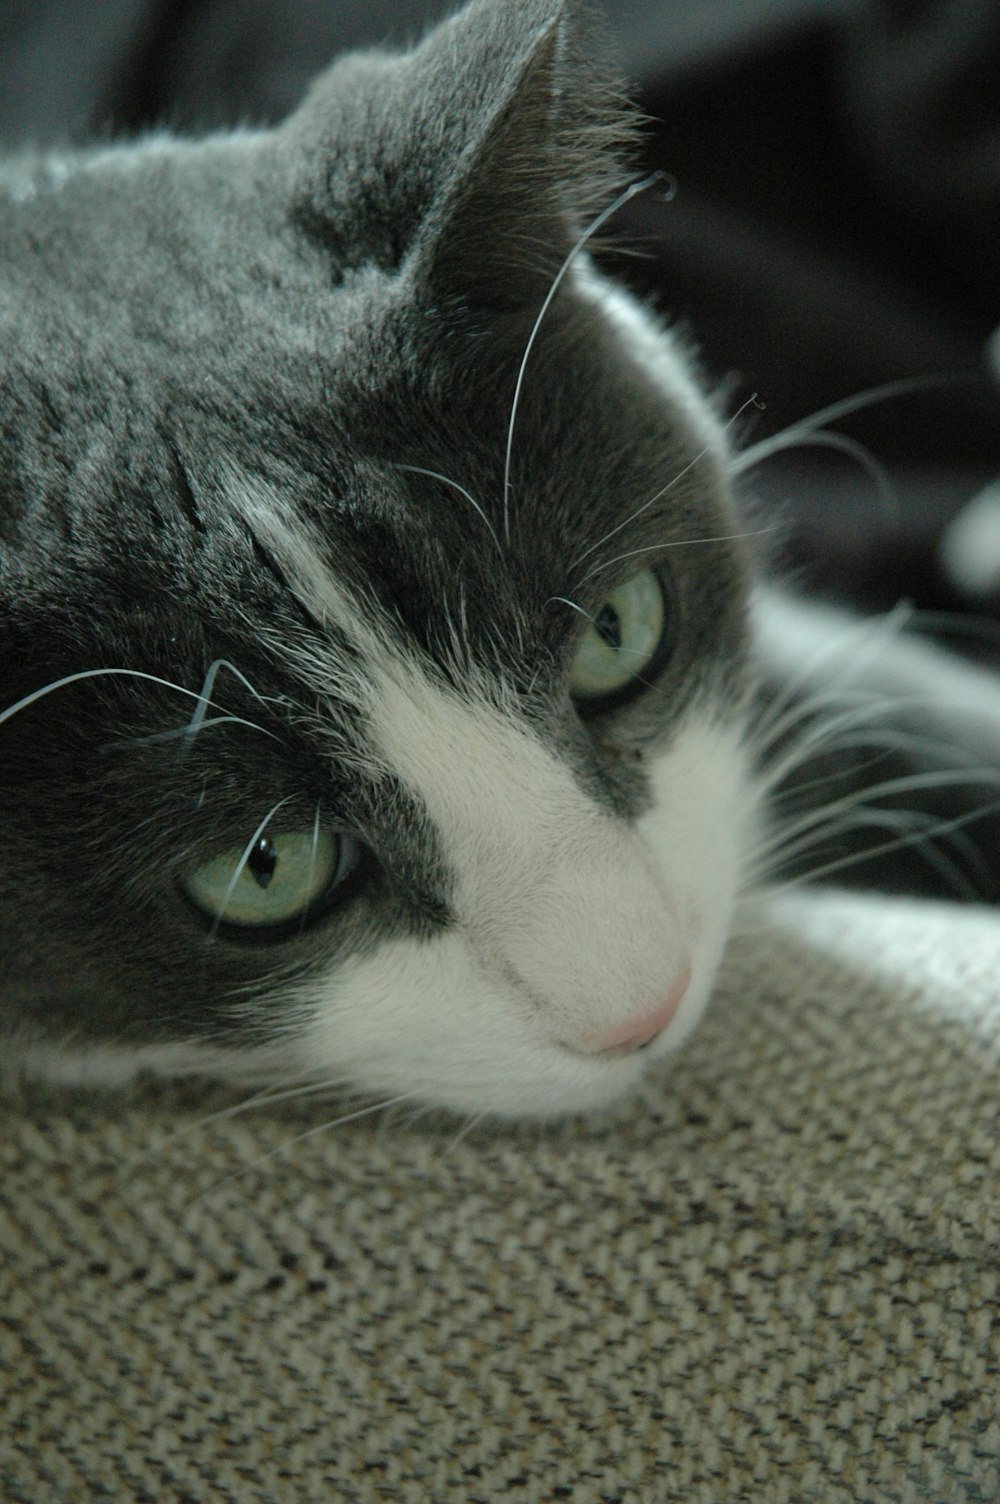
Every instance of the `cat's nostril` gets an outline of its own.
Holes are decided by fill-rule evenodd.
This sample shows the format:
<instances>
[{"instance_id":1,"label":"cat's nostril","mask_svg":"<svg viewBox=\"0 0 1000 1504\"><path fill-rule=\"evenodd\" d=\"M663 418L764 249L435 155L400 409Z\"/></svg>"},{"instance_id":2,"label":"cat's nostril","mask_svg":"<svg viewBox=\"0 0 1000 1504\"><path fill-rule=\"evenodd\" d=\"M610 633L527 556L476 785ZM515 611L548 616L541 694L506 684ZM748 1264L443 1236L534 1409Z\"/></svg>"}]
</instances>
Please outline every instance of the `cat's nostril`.
<instances>
[{"instance_id":1,"label":"cat's nostril","mask_svg":"<svg viewBox=\"0 0 1000 1504\"><path fill-rule=\"evenodd\" d=\"M588 1052L597 1053L609 1052L622 1053L635 1051L650 1043L673 1018L688 988L691 978L690 969L685 969L671 988L666 998L654 1008L633 1016L610 1030L590 1038L587 1045Z\"/></svg>"}]
</instances>

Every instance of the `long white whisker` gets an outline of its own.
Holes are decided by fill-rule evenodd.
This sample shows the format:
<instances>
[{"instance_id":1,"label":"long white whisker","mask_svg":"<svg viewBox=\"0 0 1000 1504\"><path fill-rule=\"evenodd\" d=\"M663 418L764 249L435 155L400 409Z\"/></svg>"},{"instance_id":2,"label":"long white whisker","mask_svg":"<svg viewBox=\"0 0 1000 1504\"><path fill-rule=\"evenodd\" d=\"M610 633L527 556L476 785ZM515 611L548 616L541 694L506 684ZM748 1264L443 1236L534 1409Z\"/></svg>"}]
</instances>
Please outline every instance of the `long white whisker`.
<instances>
[{"instance_id":1,"label":"long white whisker","mask_svg":"<svg viewBox=\"0 0 1000 1504\"><path fill-rule=\"evenodd\" d=\"M228 884L218 911L214 918L207 937L209 941L213 940L223 919L225 910L254 847L273 817L281 807L290 802L293 796L289 795L278 801L260 823L245 847Z\"/></svg>"},{"instance_id":2,"label":"long white whisker","mask_svg":"<svg viewBox=\"0 0 1000 1504\"><path fill-rule=\"evenodd\" d=\"M797 695L829 661L853 642L858 642L857 650L850 659L850 666L836 672L833 683L843 685L843 692L858 692L849 681L859 678L888 639L900 633L912 615L912 608L905 602L899 602L892 610L877 618L864 618L844 629L825 642L791 673L786 676L782 693L774 697L769 708L771 720L784 713ZM764 717L759 724L759 731L766 731L769 717Z\"/></svg>"},{"instance_id":3,"label":"long white whisker","mask_svg":"<svg viewBox=\"0 0 1000 1504\"><path fill-rule=\"evenodd\" d=\"M551 603L560 603L565 604L580 615L588 622L596 627L596 621L591 615L575 602L567 597L557 596L549 597L545 604L547 605Z\"/></svg>"},{"instance_id":4,"label":"long white whisker","mask_svg":"<svg viewBox=\"0 0 1000 1504\"><path fill-rule=\"evenodd\" d=\"M793 808L802 804L804 798L815 794L817 790L842 781L846 775L855 778L886 761L893 753L906 751L905 737L898 742L891 736L880 737L874 729L870 732L845 734L821 745L818 753L810 748L797 766L807 766L813 758L865 749L872 753L862 761L852 764L848 769L836 768L813 777L796 781L787 788L778 787L771 792L772 807L777 808L787 805ZM761 784L762 789L768 790L768 783L765 778Z\"/></svg>"},{"instance_id":5,"label":"long white whisker","mask_svg":"<svg viewBox=\"0 0 1000 1504\"><path fill-rule=\"evenodd\" d=\"M893 700L875 700L860 706L848 706L838 714L807 720L786 753L770 762L763 771L765 787L772 788L814 755L846 746L842 734L859 728L864 729L874 716L901 709L919 708L926 702L901 698ZM922 748L954 755L949 743L888 728L881 729L876 725L871 727L871 738L897 738L895 744L900 750L907 745L916 750ZM763 746L773 745L779 735L797 722L798 717L790 712L776 730L778 735L771 733Z\"/></svg>"},{"instance_id":6,"label":"long white whisker","mask_svg":"<svg viewBox=\"0 0 1000 1504\"><path fill-rule=\"evenodd\" d=\"M893 754L935 757L942 761L954 763L962 751L949 741L896 728L873 726L853 731L848 726L843 735L819 736L805 745L795 746L781 768L765 769L761 786L766 790L772 789L798 767L807 765L815 757L861 749L873 749L872 756L848 769L835 769L818 777L797 782L784 792L779 789L775 797L799 800L804 794L849 775L854 777ZM963 768L952 766L949 770L959 787L966 779L971 784L995 781L996 769L990 770L990 776L984 780L982 770L971 760Z\"/></svg>"},{"instance_id":7,"label":"long white whisker","mask_svg":"<svg viewBox=\"0 0 1000 1504\"><path fill-rule=\"evenodd\" d=\"M139 737L131 738L104 744L105 747L116 746L136 746L157 743L191 736L190 724L168 730ZM209 727L225 724L243 725L275 740L281 740L276 735L258 724L245 718L232 715L221 715L202 719L198 729L203 730Z\"/></svg>"},{"instance_id":8,"label":"long white whisker","mask_svg":"<svg viewBox=\"0 0 1000 1504\"><path fill-rule=\"evenodd\" d=\"M629 186L608 206L598 215L581 235L564 260L552 282L533 325L523 353L516 381L508 427L503 482L504 537L509 543L510 475L514 430L526 367L537 335L547 312L572 263L586 244L608 219L635 196L659 182L670 181L660 170Z\"/></svg>"},{"instance_id":9,"label":"long white whisker","mask_svg":"<svg viewBox=\"0 0 1000 1504\"><path fill-rule=\"evenodd\" d=\"M936 375L920 375L897 379L868 389L828 405L794 424L796 428L819 428L883 401L924 391L933 391L949 385L966 384L974 378L962 373L940 373Z\"/></svg>"},{"instance_id":10,"label":"long white whisker","mask_svg":"<svg viewBox=\"0 0 1000 1504\"><path fill-rule=\"evenodd\" d=\"M621 522L617 524L579 554L570 564L570 568L575 569L587 558L634 521L678 484L710 451L711 446L706 445L668 482L646 501ZM724 433L736 422L748 406L756 401L756 394L752 394L740 407L725 424L723 428Z\"/></svg>"},{"instance_id":11,"label":"long white whisker","mask_svg":"<svg viewBox=\"0 0 1000 1504\"><path fill-rule=\"evenodd\" d=\"M454 1151L467 1136L471 1132L481 1123L486 1116L486 1109L470 1115L468 1119L450 1139L441 1153L441 1158L445 1158Z\"/></svg>"},{"instance_id":12,"label":"long white whisker","mask_svg":"<svg viewBox=\"0 0 1000 1504\"><path fill-rule=\"evenodd\" d=\"M871 801L896 794L931 788L961 787L970 784L1000 785L1000 774L995 770L977 770L961 775L945 772L922 773L891 779L852 793L814 810L810 810L782 823L773 833L758 843L753 856L759 859L775 854L782 856L796 853L841 828L848 828L850 821L855 821L880 814L888 819L898 812L871 810ZM954 823L926 811L909 811L912 822L931 821L934 827L927 833L948 832ZM983 816L998 805L999 801L975 809L958 818L963 825Z\"/></svg>"},{"instance_id":13,"label":"long white whisker","mask_svg":"<svg viewBox=\"0 0 1000 1504\"><path fill-rule=\"evenodd\" d=\"M469 503L479 515L487 528L498 552L503 556L503 550L499 539L487 515L482 507L464 487L452 479L436 471L423 467L409 464L395 463L390 466L395 469L422 475L435 479L459 492Z\"/></svg>"},{"instance_id":14,"label":"long white whisker","mask_svg":"<svg viewBox=\"0 0 1000 1504\"><path fill-rule=\"evenodd\" d=\"M936 633L946 637L952 634L979 640L995 648L1000 640L1000 622L984 617L968 617L956 612L918 607L913 607L909 627L912 632Z\"/></svg>"},{"instance_id":15,"label":"long white whisker","mask_svg":"<svg viewBox=\"0 0 1000 1504\"><path fill-rule=\"evenodd\" d=\"M217 659L208 666L198 698L198 702L187 728L187 734L192 740L201 727L208 709L211 704L211 697L219 670L225 667L240 681L254 698L263 703L263 699L245 676L229 661L229 660Z\"/></svg>"},{"instance_id":16,"label":"long white whisker","mask_svg":"<svg viewBox=\"0 0 1000 1504\"><path fill-rule=\"evenodd\" d=\"M181 1141L217 1122L221 1122L254 1110L264 1110L279 1103L333 1092L349 1084L349 1077L342 1080L325 1080L292 1085L270 1084L235 1103L201 1116L193 1122L171 1128L167 1135L154 1146L148 1146L135 1155L129 1157L128 1164L133 1166L147 1162L152 1155L170 1147L176 1141Z\"/></svg>"},{"instance_id":17,"label":"long white whisker","mask_svg":"<svg viewBox=\"0 0 1000 1504\"><path fill-rule=\"evenodd\" d=\"M763 535L775 531L779 524L771 524L763 528L722 535L714 535L696 538L672 540L635 549L596 564L582 577L580 584L586 584L596 573L617 563L646 553L684 547L704 545L726 541L738 541Z\"/></svg>"},{"instance_id":18,"label":"long white whisker","mask_svg":"<svg viewBox=\"0 0 1000 1504\"><path fill-rule=\"evenodd\" d=\"M796 729L803 738L808 727L818 738L824 730L836 727L844 717L853 716L857 725L861 725L889 709L902 707L911 702L900 699L888 700L872 691L864 689L849 690L845 689L806 693L792 703L793 688L759 709L751 726L751 737L759 752L765 752L778 743L791 730ZM836 712L831 718L823 720L823 714Z\"/></svg>"},{"instance_id":19,"label":"long white whisker","mask_svg":"<svg viewBox=\"0 0 1000 1504\"><path fill-rule=\"evenodd\" d=\"M200 702L203 696L180 685L155 675L133 669L113 667L76 672L58 679L27 695L0 712L0 725L46 696L72 684L95 678L121 676L134 678L153 683ZM223 707L212 706L219 709Z\"/></svg>"},{"instance_id":20,"label":"long white whisker","mask_svg":"<svg viewBox=\"0 0 1000 1504\"><path fill-rule=\"evenodd\" d=\"M193 1198L189 1205L195 1204L228 1183L253 1171L277 1156L316 1136L382 1111L414 1097L417 1093L416 1089L373 1103L317 1125L290 1139L227 1176L223 1177Z\"/></svg>"},{"instance_id":21,"label":"long white whisker","mask_svg":"<svg viewBox=\"0 0 1000 1504\"><path fill-rule=\"evenodd\" d=\"M898 502L888 473L864 445L844 435L821 430L793 428L773 437L762 440L736 456L731 465L732 475L738 476L778 453L798 448L825 448L844 453L855 460L870 476L877 486L880 499L888 511L898 513Z\"/></svg>"},{"instance_id":22,"label":"long white whisker","mask_svg":"<svg viewBox=\"0 0 1000 1504\"><path fill-rule=\"evenodd\" d=\"M760 843L754 854L758 859L785 863L824 841L855 828L880 824L897 828L916 828L922 825L928 831L940 824L940 817L922 810L896 810L871 808L860 798L856 804L832 805L823 810L812 811L809 816L789 821Z\"/></svg>"},{"instance_id":23,"label":"long white whisker","mask_svg":"<svg viewBox=\"0 0 1000 1504\"><path fill-rule=\"evenodd\" d=\"M552 596L544 603L556 602L565 604L582 616L588 622L600 631L596 619L571 599L559 596ZM622 646L616 649L621 654L642 657L648 657L648 651L639 649L632 649Z\"/></svg>"},{"instance_id":24,"label":"long white whisker","mask_svg":"<svg viewBox=\"0 0 1000 1504\"><path fill-rule=\"evenodd\" d=\"M915 791L966 787L976 785L1000 787L1000 770L985 768L975 768L961 771L930 771L898 776L851 793L816 810L804 812L795 823L804 829L812 823L828 819L838 811L866 807L872 800Z\"/></svg>"},{"instance_id":25,"label":"long white whisker","mask_svg":"<svg viewBox=\"0 0 1000 1504\"><path fill-rule=\"evenodd\" d=\"M886 697L860 690L852 696L836 692L803 702L763 728L753 727L752 739L760 754L774 746L793 727L798 731L785 753L765 764L762 773L762 786L769 790L817 755L859 747L880 747L883 751L932 755L951 763L967 754L950 739L877 723L874 718L902 711L920 711L933 702L927 697L918 695ZM970 781L992 781L997 770L978 768L974 761L966 763L954 776ZM837 714L821 715L830 705L840 705ZM792 792L802 792L803 784Z\"/></svg>"},{"instance_id":26,"label":"long white whisker","mask_svg":"<svg viewBox=\"0 0 1000 1504\"><path fill-rule=\"evenodd\" d=\"M972 841L960 830L941 831L941 821L926 812L859 809L847 816L816 829L807 836L780 848L766 858L766 870L772 879L806 852L852 830L867 828L890 830L898 833L893 840L873 849L863 849L839 859L845 867L864 862L867 858L891 853L908 845L918 845L922 859L959 892L970 898L977 896L974 884L935 842L946 836L985 881L990 877L988 867ZM813 881L824 869L798 874L798 881ZM759 866L764 869L765 861L760 859Z\"/></svg>"},{"instance_id":27,"label":"long white whisker","mask_svg":"<svg viewBox=\"0 0 1000 1504\"><path fill-rule=\"evenodd\" d=\"M825 864L805 875L810 882L828 876L859 861L873 859L878 856L915 843L951 833L980 818L1000 810L1000 799L940 823L933 827L909 837L901 837L860 853L853 853ZM800 877L782 884L768 891L778 893L790 890L805 879Z\"/></svg>"}]
</instances>

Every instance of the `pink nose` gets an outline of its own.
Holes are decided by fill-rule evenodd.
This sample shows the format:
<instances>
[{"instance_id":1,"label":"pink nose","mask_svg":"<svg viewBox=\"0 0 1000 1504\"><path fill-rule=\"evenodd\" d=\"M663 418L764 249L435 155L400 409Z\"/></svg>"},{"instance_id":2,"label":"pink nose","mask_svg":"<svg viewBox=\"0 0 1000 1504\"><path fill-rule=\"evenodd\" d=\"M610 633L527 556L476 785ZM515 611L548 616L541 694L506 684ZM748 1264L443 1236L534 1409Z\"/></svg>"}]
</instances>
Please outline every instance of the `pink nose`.
<instances>
[{"instance_id":1,"label":"pink nose","mask_svg":"<svg viewBox=\"0 0 1000 1504\"><path fill-rule=\"evenodd\" d=\"M690 969L685 969L671 989L666 999L651 1010L638 1014L600 1035L594 1036L588 1041L589 1049L595 1053L611 1051L622 1053L636 1050L649 1043L670 1021L676 1012L685 994L691 979Z\"/></svg>"}]
</instances>

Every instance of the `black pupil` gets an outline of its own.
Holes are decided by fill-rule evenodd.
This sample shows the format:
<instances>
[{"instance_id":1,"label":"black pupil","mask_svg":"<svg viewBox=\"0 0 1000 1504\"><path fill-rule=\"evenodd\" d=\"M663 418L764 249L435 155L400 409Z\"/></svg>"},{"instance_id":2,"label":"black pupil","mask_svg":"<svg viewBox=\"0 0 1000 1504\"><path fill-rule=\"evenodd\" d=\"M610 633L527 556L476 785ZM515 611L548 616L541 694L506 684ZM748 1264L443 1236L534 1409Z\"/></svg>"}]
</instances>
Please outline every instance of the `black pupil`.
<instances>
[{"instance_id":1,"label":"black pupil","mask_svg":"<svg viewBox=\"0 0 1000 1504\"><path fill-rule=\"evenodd\" d=\"M247 866L260 888L267 889L274 875L278 860L271 840L264 835L255 842L247 861Z\"/></svg>"},{"instance_id":2,"label":"black pupil","mask_svg":"<svg viewBox=\"0 0 1000 1504\"><path fill-rule=\"evenodd\" d=\"M620 650L622 643L621 627L619 615L610 604L605 603L598 612L594 622L595 627L604 642L615 651Z\"/></svg>"}]
</instances>

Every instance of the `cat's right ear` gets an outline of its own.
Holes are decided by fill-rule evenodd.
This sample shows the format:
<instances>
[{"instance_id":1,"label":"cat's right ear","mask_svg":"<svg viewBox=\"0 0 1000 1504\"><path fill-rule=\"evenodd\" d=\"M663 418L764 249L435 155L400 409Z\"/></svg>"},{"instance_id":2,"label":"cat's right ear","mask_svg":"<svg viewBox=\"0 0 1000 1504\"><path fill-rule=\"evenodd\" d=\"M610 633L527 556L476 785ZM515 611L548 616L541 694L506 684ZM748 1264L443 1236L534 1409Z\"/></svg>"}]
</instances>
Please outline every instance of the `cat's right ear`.
<instances>
[{"instance_id":1,"label":"cat's right ear","mask_svg":"<svg viewBox=\"0 0 1000 1504\"><path fill-rule=\"evenodd\" d=\"M633 142L632 120L601 29L582 0L475 0L407 54L366 53L347 56L324 75L280 134L284 148L293 152L294 213L299 226L323 243L339 271L372 263L390 271L410 270L427 281L430 293L482 306L536 305L586 222L608 202L623 181L626 150Z\"/></svg>"}]
</instances>

